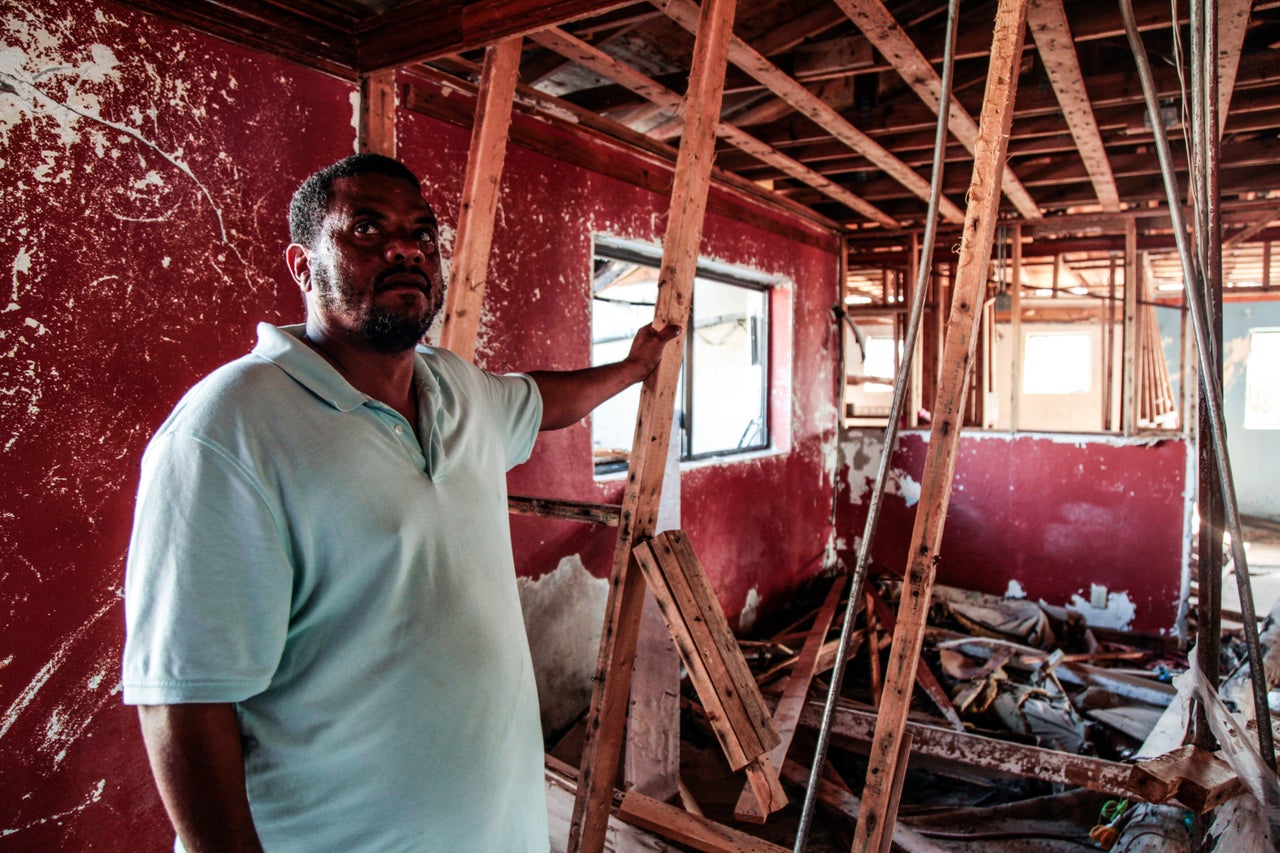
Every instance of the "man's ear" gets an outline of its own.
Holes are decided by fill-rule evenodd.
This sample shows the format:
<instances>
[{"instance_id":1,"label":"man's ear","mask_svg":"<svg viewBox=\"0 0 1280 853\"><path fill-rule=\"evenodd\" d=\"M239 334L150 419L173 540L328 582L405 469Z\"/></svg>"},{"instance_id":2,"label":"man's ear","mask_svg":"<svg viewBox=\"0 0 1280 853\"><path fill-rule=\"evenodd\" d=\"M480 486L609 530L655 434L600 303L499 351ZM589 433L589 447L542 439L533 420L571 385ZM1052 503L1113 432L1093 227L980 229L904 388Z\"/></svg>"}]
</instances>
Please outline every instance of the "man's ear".
<instances>
[{"instance_id":1,"label":"man's ear","mask_svg":"<svg viewBox=\"0 0 1280 853\"><path fill-rule=\"evenodd\" d=\"M312 284L312 278L310 268L309 253L306 247L297 243L291 243L286 247L285 254L286 263L291 275L295 281L304 292L310 291Z\"/></svg>"}]
</instances>

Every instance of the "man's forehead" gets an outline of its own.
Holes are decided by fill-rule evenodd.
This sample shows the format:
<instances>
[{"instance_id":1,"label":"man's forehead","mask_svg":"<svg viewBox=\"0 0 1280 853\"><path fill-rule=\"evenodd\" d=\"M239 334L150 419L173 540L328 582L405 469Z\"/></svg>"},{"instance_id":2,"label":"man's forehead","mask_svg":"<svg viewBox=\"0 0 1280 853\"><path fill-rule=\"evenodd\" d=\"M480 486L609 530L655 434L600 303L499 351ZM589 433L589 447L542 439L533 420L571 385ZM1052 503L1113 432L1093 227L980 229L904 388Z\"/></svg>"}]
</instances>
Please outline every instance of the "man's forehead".
<instances>
[{"instance_id":1,"label":"man's forehead","mask_svg":"<svg viewBox=\"0 0 1280 853\"><path fill-rule=\"evenodd\" d=\"M334 180L330 213L338 215L349 215L361 211L410 216L436 223L434 212L416 187L409 181L391 176L378 174L365 174Z\"/></svg>"}]
</instances>

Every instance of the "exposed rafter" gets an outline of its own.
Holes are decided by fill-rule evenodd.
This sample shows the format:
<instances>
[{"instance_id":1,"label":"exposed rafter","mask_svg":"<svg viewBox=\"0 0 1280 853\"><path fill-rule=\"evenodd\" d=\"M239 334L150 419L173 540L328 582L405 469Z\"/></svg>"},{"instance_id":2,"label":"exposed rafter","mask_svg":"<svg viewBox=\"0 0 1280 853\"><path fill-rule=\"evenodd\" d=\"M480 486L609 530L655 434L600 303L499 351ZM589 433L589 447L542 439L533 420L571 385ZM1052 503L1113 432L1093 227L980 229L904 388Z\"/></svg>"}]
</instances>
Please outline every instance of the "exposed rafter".
<instances>
[{"instance_id":1,"label":"exposed rafter","mask_svg":"<svg viewBox=\"0 0 1280 853\"><path fill-rule=\"evenodd\" d=\"M936 115L941 101L941 77L880 0L834 0L899 74L907 84ZM1026 220L1040 218L1040 208L1010 167L1005 163L1002 180L1002 191ZM958 101L952 100L947 123L950 131L972 155L978 135L978 124Z\"/></svg>"},{"instance_id":2,"label":"exposed rafter","mask_svg":"<svg viewBox=\"0 0 1280 853\"><path fill-rule=\"evenodd\" d=\"M1103 210L1116 211L1120 209L1120 199L1111 167L1094 115L1079 63L1062 0L1031 0L1028 9L1028 25L1065 118Z\"/></svg>"}]
</instances>

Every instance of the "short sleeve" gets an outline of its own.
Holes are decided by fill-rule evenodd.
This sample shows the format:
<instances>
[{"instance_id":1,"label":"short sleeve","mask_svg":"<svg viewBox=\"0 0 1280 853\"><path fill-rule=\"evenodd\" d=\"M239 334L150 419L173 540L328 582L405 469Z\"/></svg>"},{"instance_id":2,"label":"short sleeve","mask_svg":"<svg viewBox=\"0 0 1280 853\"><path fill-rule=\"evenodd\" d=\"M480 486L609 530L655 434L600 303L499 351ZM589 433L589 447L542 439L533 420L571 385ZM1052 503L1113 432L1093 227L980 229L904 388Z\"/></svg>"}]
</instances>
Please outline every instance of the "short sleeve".
<instances>
[{"instance_id":1,"label":"short sleeve","mask_svg":"<svg viewBox=\"0 0 1280 853\"><path fill-rule=\"evenodd\" d=\"M531 453L540 426L542 415L542 399L537 385L532 378L524 374L496 374L484 373L488 393L493 406L495 419L504 437L507 470L527 460Z\"/></svg>"},{"instance_id":2,"label":"short sleeve","mask_svg":"<svg viewBox=\"0 0 1280 853\"><path fill-rule=\"evenodd\" d=\"M253 475L218 446L197 437L168 433L157 437L145 453L125 577L126 639L123 664L124 701L129 704L163 704L241 701L266 689L280 661L288 626L292 579L288 545L279 513Z\"/></svg>"}]
</instances>

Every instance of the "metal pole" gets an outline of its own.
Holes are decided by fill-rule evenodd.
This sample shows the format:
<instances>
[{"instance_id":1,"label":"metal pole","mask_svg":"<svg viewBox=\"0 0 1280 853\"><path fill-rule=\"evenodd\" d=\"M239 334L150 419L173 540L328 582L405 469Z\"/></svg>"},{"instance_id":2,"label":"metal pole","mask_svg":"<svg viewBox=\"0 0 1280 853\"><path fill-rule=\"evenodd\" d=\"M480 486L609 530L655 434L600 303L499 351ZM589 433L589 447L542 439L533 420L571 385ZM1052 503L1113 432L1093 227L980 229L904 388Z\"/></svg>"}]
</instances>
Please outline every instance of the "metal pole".
<instances>
[{"instance_id":1,"label":"metal pole","mask_svg":"<svg viewBox=\"0 0 1280 853\"><path fill-rule=\"evenodd\" d=\"M881 458L871 496L857 563L849 590L845 615L809 777L808 785L794 845L794 853L804 853L812 819L836 705L841 690L853 625L866 576L881 506L888 478L890 460L897 441L898 425L907 389L916 340L922 317L936 236L950 106L959 0L949 0L940 94L926 226L911 313L904 343L903 361L897 373Z\"/></svg>"},{"instance_id":2,"label":"metal pole","mask_svg":"<svg viewBox=\"0 0 1280 853\"><path fill-rule=\"evenodd\" d=\"M1226 429L1222 411L1220 380L1213 368L1215 361L1204 307L1198 297L1187 298L1192 315L1201 374L1202 401L1207 408L1226 518L1232 541L1232 553L1238 584L1246 645L1248 649L1258 728L1259 748L1264 760L1273 771L1276 767L1274 747L1267 696L1265 673L1262 664L1255 612L1226 442ZM1174 233L1183 270L1186 294L1199 277L1192 267L1191 252L1186 243L1187 237L1167 135L1160 121L1159 104L1145 48L1133 17L1131 0L1119 0L1122 16L1141 82L1152 125Z\"/></svg>"}]
</instances>

